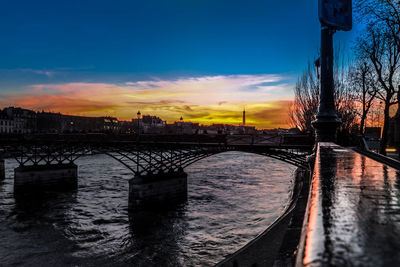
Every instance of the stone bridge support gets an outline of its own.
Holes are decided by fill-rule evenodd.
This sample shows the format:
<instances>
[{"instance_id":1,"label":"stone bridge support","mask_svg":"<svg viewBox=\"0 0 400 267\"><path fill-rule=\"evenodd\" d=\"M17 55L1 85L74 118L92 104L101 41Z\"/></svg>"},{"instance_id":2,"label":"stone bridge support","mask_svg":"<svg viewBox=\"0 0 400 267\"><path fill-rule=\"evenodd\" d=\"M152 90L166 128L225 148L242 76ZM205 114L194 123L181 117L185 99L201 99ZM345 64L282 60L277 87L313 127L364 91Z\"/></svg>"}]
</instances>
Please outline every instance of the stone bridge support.
<instances>
[{"instance_id":1,"label":"stone bridge support","mask_svg":"<svg viewBox=\"0 0 400 267\"><path fill-rule=\"evenodd\" d=\"M1 156L0 159L0 181L4 180L5 178L5 162L3 158Z\"/></svg>"},{"instance_id":2,"label":"stone bridge support","mask_svg":"<svg viewBox=\"0 0 400 267\"><path fill-rule=\"evenodd\" d=\"M167 173L159 173L155 175L150 174L145 176L136 176L129 181L129 210L139 210L143 208L152 208L171 204L175 204L183 202L187 200L187 174L182 169L177 171L171 171Z\"/></svg>"},{"instance_id":3,"label":"stone bridge support","mask_svg":"<svg viewBox=\"0 0 400 267\"><path fill-rule=\"evenodd\" d=\"M61 191L72 190L77 188L78 169L77 165L71 163L69 164L38 165L28 166L20 166L14 170L14 192L17 194L27 194L42 191L50 190Z\"/></svg>"}]
</instances>

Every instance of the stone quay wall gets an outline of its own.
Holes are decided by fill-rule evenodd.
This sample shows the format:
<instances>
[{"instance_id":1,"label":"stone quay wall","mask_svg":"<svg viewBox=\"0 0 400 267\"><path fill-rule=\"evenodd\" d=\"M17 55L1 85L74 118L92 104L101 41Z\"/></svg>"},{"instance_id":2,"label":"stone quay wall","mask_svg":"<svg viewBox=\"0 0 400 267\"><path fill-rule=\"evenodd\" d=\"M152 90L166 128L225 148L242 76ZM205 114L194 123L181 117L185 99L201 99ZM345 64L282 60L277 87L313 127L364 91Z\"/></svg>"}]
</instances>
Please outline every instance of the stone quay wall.
<instances>
[{"instance_id":1,"label":"stone quay wall","mask_svg":"<svg viewBox=\"0 0 400 267\"><path fill-rule=\"evenodd\" d=\"M27 166L19 167L14 170L14 193L27 193L35 191L48 190L57 190L61 191L73 189L77 189L78 169L77 165L73 164L60 164L56 165L49 165Z\"/></svg>"},{"instance_id":2,"label":"stone quay wall","mask_svg":"<svg viewBox=\"0 0 400 267\"><path fill-rule=\"evenodd\" d=\"M220 267L253 266L276 266L276 264L284 264L290 262L294 262L294 252L297 247L301 232L301 227L306 206L310 179L310 171L298 168L295 173L295 180L291 198L289 203L279 218L262 233L243 247L234 253L228 256L222 261L215 266ZM292 266L290 265L281 265L284 266Z\"/></svg>"}]
</instances>

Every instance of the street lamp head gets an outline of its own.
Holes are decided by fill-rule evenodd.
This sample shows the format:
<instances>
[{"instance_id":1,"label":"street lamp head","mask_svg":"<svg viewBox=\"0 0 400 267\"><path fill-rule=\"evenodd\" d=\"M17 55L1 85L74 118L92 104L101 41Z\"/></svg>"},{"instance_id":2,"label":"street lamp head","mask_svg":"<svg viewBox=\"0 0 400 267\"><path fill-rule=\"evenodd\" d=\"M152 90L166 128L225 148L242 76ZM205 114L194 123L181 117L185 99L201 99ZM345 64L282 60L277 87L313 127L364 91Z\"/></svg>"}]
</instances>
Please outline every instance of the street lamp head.
<instances>
[{"instance_id":1,"label":"street lamp head","mask_svg":"<svg viewBox=\"0 0 400 267\"><path fill-rule=\"evenodd\" d=\"M352 28L352 0L319 0L319 18L322 25L329 27L333 29L338 30L350 31Z\"/></svg>"}]
</instances>

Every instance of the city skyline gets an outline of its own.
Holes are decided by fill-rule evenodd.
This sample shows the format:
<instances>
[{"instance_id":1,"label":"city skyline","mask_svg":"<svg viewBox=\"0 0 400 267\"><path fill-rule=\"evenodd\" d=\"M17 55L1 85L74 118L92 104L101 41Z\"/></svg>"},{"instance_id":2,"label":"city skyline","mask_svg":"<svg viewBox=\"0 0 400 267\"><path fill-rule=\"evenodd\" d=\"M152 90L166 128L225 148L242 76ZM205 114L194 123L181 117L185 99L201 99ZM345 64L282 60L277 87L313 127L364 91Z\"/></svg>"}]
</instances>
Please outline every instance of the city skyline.
<instances>
[{"instance_id":1,"label":"city skyline","mask_svg":"<svg viewBox=\"0 0 400 267\"><path fill-rule=\"evenodd\" d=\"M153 81L130 83L120 86L105 84L93 84L79 83L42 85L32 86L32 92L22 95L9 95L0 100L1 107L18 106L38 111L43 110L83 116L113 116L123 120L130 120L139 108L142 112L162 117L168 121L174 121L182 115L186 120L208 125L215 123L236 124L241 123L241 114L244 104L248 111L247 122L259 128L278 128L287 126L286 116L288 107L291 100L290 93L292 89L289 84L273 85L280 82L285 83L284 78L276 75L233 75L229 76L213 76L172 81ZM276 101L258 102L258 98L272 99ZM219 90L211 91L208 87L219 88ZM132 90L136 91L135 96L131 95ZM248 99L244 103L242 99Z\"/></svg>"},{"instance_id":2,"label":"city skyline","mask_svg":"<svg viewBox=\"0 0 400 267\"><path fill-rule=\"evenodd\" d=\"M189 124L207 127L208 126L222 125L227 126L241 127L244 126L248 128L253 128L259 130L269 130L266 128L257 128L256 126L246 123L247 117L245 110L245 107L237 116L237 121L230 123L220 123L202 124L196 121L187 120L182 116L169 121L163 118L150 113L142 113L139 109L136 114L135 111L130 118L126 120L122 120L108 115L92 116L88 116L65 113L60 112L56 110L36 110L26 109L25 107L17 106L10 106L3 109L0 108L0 120L2 112L4 113L2 119L12 121L14 115L7 115L7 110L15 110L22 113L26 112L39 115L62 116L69 117L93 119L111 119L117 122L122 123L136 123L135 121L141 120L156 119L165 124L169 124L184 123L190 123ZM24 114L23 119L28 119ZM9 133L13 132L12 128ZM272 130L277 130L275 129L269 128ZM10 126L12 126L10 122Z\"/></svg>"},{"instance_id":3,"label":"city skyline","mask_svg":"<svg viewBox=\"0 0 400 267\"><path fill-rule=\"evenodd\" d=\"M239 1L154 1L143 3L120 1L112 5L107 1L94 1L59 3L44 1L32 3L25 1L21 4L6 3L1 12L0 26L5 41L0 44L0 107L21 106L36 110L55 110L65 113L87 116L114 116L124 120L128 119L132 110L141 110L164 118L170 121L182 116L202 124L223 123L236 123L236 115L245 104L249 113L247 122L260 128L288 127L288 107L293 98L292 90L297 78L306 65L318 52L320 34L317 13L317 1L287 1L283 3L272 1L255 1L251 3L243 3ZM348 42L354 38L354 33L338 33L338 42Z\"/></svg>"},{"instance_id":4,"label":"city skyline","mask_svg":"<svg viewBox=\"0 0 400 267\"><path fill-rule=\"evenodd\" d=\"M1 266L233 266L400 266L400 42L400 0L148 0L144 1L132 0L2 1L0 12L0 186Z\"/></svg>"}]
</instances>

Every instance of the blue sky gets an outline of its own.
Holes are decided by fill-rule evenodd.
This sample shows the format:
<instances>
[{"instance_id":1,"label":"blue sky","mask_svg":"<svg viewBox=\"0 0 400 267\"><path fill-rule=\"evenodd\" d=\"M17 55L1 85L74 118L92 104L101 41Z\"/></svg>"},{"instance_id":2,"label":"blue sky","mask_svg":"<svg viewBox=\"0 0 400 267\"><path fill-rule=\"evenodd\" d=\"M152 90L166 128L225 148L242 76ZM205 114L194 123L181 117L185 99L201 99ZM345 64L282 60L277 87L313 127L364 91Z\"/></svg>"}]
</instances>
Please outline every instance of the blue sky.
<instances>
[{"instance_id":1,"label":"blue sky","mask_svg":"<svg viewBox=\"0 0 400 267\"><path fill-rule=\"evenodd\" d=\"M187 75L284 73L298 73L304 68L307 61L319 50L319 24L317 14L317 1L303 0L271 1L194 0L98 1L4 1L0 13L0 28L2 35L0 46L0 70L22 71L26 77L20 81L46 81L46 77L40 77L40 71L59 73L59 77L52 76L53 81L64 81L80 79L102 81L136 80L145 77L157 76L168 77ZM341 42L347 41L352 34L340 33L336 35ZM8 78L3 76L2 85ZM29 74L29 70L38 71Z\"/></svg>"},{"instance_id":2,"label":"blue sky","mask_svg":"<svg viewBox=\"0 0 400 267\"><path fill-rule=\"evenodd\" d=\"M280 75L281 79L276 83L293 84L310 59L319 51L320 28L317 11L317 0L289 0L283 1L188 0L104 1L14 1L3 1L0 10L0 91L3 95L28 93L34 85L81 83L104 83L118 85L136 81L173 80L185 78L238 75ZM354 33L339 32L335 40L350 48ZM290 92L285 92L284 99Z\"/></svg>"}]
</instances>

